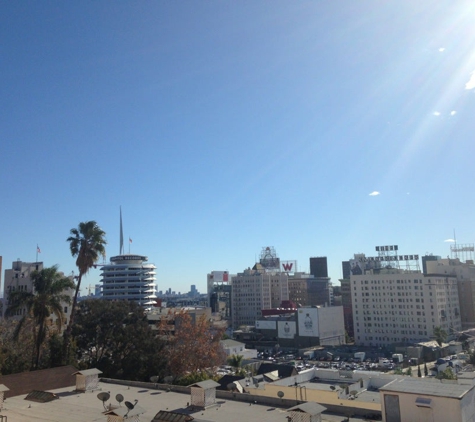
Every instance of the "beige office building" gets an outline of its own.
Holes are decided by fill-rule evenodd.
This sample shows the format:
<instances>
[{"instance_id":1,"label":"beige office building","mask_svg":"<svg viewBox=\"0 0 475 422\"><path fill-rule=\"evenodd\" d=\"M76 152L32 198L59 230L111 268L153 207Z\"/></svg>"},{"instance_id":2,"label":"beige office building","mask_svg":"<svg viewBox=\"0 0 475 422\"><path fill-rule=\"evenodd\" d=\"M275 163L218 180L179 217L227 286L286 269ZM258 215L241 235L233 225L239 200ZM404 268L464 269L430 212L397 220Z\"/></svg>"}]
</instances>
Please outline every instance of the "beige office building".
<instances>
[{"instance_id":1,"label":"beige office building","mask_svg":"<svg viewBox=\"0 0 475 422\"><path fill-rule=\"evenodd\" d=\"M464 263L457 259L441 259L426 262L426 271L427 275L434 275L455 277L457 281L460 305L460 317L463 330L475 328L475 265L471 259Z\"/></svg>"},{"instance_id":2,"label":"beige office building","mask_svg":"<svg viewBox=\"0 0 475 422\"><path fill-rule=\"evenodd\" d=\"M283 300L289 300L288 277L287 273L277 272L269 272L265 270L258 263L252 269L248 269L241 273L231 277L232 293L232 320L233 328L236 329L240 326L245 325L250 325L254 326L257 319L261 317L261 309L267 309L278 308Z\"/></svg>"},{"instance_id":3,"label":"beige office building","mask_svg":"<svg viewBox=\"0 0 475 422\"><path fill-rule=\"evenodd\" d=\"M4 283L3 317L5 317L5 313L8 306L8 299L11 292L20 290L34 293L33 282L30 275L35 271L41 271L44 267L42 262L24 262L20 260L12 262L12 269L5 269ZM63 311L65 315L65 318L62 329L66 327L71 311L71 306L66 303L63 306ZM26 308L19 310L15 318L20 318L26 314ZM74 290L68 290L67 292L72 298L74 294ZM53 315L52 317L52 322L56 319Z\"/></svg>"},{"instance_id":4,"label":"beige office building","mask_svg":"<svg viewBox=\"0 0 475 422\"><path fill-rule=\"evenodd\" d=\"M350 274L355 343L364 346L385 346L396 343L403 344L410 344L430 340L433 336L434 328L440 326L451 336L461 330L461 325L459 296L456 276L449 274L429 274L425 275L419 271L398 268L387 266L389 268L380 268L363 271L363 274Z\"/></svg>"}]
</instances>

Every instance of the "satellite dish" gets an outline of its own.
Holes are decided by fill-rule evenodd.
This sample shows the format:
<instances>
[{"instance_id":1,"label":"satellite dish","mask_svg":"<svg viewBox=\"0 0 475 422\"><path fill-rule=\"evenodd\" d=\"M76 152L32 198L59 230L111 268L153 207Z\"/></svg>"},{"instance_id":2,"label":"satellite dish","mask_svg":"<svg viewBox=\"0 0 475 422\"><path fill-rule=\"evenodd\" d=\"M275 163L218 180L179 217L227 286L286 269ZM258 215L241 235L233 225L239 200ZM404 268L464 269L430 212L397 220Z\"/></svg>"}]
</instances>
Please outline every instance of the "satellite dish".
<instances>
[{"instance_id":1,"label":"satellite dish","mask_svg":"<svg viewBox=\"0 0 475 422\"><path fill-rule=\"evenodd\" d=\"M151 378L150 376L150 381L153 383L158 383L159 377L157 376L152 376Z\"/></svg>"},{"instance_id":2,"label":"satellite dish","mask_svg":"<svg viewBox=\"0 0 475 422\"><path fill-rule=\"evenodd\" d=\"M97 395L97 398L103 402L103 405L106 410L107 410L105 403L110 397L110 393L108 392L102 392Z\"/></svg>"},{"instance_id":3,"label":"satellite dish","mask_svg":"<svg viewBox=\"0 0 475 422\"><path fill-rule=\"evenodd\" d=\"M232 383L227 384L227 390L232 391L234 391L236 389L236 385L232 382Z\"/></svg>"},{"instance_id":4,"label":"satellite dish","mask_svg":"<svg viewBox=\"0 0 475 422\"><path fill-rule=\"evenodd\" d=\"M126 417L130 411L130 410L134 409L135 405L137 404L138 400L136 399L133 404L128 401L125 401L125 405L128 409L128 410L125 416L123 417Z\"/></svg>"},{"instance_id":5,"label":"satellite dish","mask_svg":"<svg viewBox=\"0 0 475 422\"><path fill-rule=\"evenodd\" d=\"M116 397L117 402L118 401L120 407L121 402L125 401L124 400L124 398L122 394L117 394Z\"/></svg>"},{"instance_id":6,"label":"satellite dish","mask_svg":"<svg viewBox=\"0 0 475 422\"><path fill-rule=\"evenodd\" d=\"M282 399L284 396L284 392L282 391L278 391L277 396Z\"/></svg>"}]
</instances>

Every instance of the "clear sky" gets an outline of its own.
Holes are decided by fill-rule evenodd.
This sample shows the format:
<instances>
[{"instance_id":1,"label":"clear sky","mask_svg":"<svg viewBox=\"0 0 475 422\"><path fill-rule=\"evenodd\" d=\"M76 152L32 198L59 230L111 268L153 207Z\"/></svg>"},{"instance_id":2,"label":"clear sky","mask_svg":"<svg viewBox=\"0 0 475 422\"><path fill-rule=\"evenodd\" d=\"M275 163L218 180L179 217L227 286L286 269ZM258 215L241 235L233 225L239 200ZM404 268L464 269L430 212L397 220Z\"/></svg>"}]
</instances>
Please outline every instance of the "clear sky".
<instances>
[{"instance_id":1,"label":"clear sky","mask_svg":"<svg viewBox=\"0 0 475 422\"><path fill-rule=\"evenodd\" d=\"M45 266L56 264L67 274L76 268L65 238L80 221L96 220L107 234L107 257L119 254L119 209L122 205L126 253L131 239L131 252L147 255L157 267L157 288L186 292L193 283L204 293L208 271L227 270L234 274L253 264L262 247L273 246L282 260L298 260L299 269L309 271L309 256L327 256L331 279L338 284L342 262L358 252L375 255L374 246L398 244L401 253L448 255L454 229L458 243L474 243L475 69L475 3L471 0L414 0L210 1L108 1L68 2L46 1L4 1L0 3L0 178L1 184L0 249L5 269L15 260L34 261L38 243ZM84 288L100 280L98 268L84 280Z\"/></svg>"}]
</instances>

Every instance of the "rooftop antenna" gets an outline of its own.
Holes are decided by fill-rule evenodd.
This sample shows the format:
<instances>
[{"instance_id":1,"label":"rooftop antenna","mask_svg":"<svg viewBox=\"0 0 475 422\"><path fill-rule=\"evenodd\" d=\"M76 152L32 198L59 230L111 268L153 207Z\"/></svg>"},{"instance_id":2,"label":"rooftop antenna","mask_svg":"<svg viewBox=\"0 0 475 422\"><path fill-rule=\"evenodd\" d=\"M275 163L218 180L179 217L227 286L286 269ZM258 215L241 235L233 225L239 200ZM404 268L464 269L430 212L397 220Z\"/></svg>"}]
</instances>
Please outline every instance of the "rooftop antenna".
<instances>
[{"instance_id":1,"label":"rooftop antenna","mask_svg":"<svg viewBox=\"0 0 475 422\"><path fill-rule=\"evenodd\" d=\"M453 229L454 235L454 242L453 246L455 253L455 259L459 258L458 257L457 247L456 238L455 229Z\"/></svg>"},{"instance_id":2,"label":"rooftop antenna","mask_svg":"<svg viewBox=\"0 0 475 422\"><path fill-rule=\"evenodd\" d=\"M122 217L121 206L120 208L120 250L119 255L122 255L123 253L123 232Z\"/></svg>"}]
</instances>

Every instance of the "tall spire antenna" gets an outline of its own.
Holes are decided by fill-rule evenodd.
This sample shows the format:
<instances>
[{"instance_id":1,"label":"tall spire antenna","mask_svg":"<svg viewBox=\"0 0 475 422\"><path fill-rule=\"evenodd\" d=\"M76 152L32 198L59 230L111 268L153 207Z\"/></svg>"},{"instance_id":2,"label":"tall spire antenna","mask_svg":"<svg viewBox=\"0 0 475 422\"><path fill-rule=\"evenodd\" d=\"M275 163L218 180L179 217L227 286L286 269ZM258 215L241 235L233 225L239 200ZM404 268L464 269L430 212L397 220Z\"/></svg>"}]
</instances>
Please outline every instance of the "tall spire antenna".
<instances>
[{"instance_id":1,"label":"tall spire antenna","mask_svg":"<svg viewBox=\"0 0 475 422\"><path fill-rule=\"evenodd\" d=\"M120 208L120 250L119 255L122 255L123 253L123 232L122 217L121 206Z\"/></svg>"},{"instance_id":2,"label":"tall spire antenna","mask_svg":"<svg viewBox=\"0 0 475 422\"><path fill-rule=\"evenodd\" d=\"M454 238L453 249L455 253L455 259L459 258L458 257L458 252L457 247L456 236L455 229L453 229L454 234Z\"/></svg>"}]
</instances>

